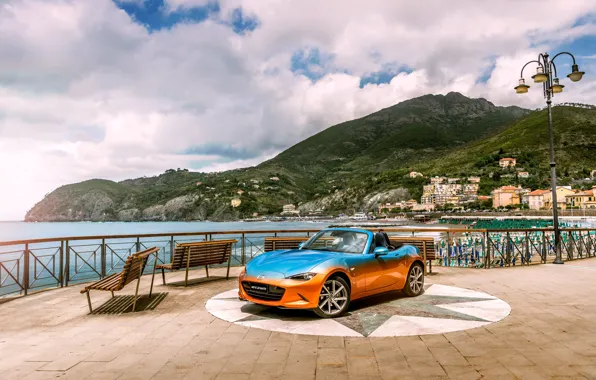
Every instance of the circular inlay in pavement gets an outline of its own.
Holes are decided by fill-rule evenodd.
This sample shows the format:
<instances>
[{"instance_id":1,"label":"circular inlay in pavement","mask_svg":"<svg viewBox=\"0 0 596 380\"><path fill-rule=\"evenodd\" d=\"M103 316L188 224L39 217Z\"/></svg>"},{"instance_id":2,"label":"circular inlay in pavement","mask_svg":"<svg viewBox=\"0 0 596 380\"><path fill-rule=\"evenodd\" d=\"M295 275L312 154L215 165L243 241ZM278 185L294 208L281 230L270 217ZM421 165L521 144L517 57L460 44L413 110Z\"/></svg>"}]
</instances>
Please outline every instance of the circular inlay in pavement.
<instances>
[{"instance_id":1,"label":"circular inlay in pavement","mask_svg":"<svg viewBox=\"0 0 596 380\"><path fill-rule=\"evenodd\" d=\"M316 316L312 311L283 309L259 305L239 300L237 288L217 295L206 302L206 309L215 317L240 325L274 331L298 334L332 336L376 337L436 334L470 329L496 322L506 317L511 311L510 306L504 301L486 293L455 287L436 284L426 284L424 294L414 298L405 297L399 292L388 293L359 300L353 301L348 312L342 317L331 319L323 319Z\"/></svg>"}]
</instances>

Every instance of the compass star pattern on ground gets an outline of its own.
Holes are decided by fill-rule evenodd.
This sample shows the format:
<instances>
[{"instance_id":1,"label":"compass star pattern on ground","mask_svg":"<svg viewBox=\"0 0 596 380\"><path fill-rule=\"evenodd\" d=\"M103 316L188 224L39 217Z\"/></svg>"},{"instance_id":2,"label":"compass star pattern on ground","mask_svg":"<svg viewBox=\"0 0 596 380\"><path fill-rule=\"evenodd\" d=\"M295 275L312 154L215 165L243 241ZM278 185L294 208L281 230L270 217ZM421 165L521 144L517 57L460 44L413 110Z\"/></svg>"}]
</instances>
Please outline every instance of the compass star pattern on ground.
<instances>
[{"instance_id":1,"label":"compass star pattern on ground","mask_svg":"<svg viewBox=\"0 0 596 380\"><path fill-rule=\"evenodd\" d=\"M212 298L206 303L207 310L217 317L234 323L268 330L302 334L341 336L398 336L431 334L462 330L482 326L505 318L511 310L507 303L486 293L448 286L436 284L425 286L425 293L414 298L404 297L399 291L355 301L351 305L348 313L341 317L332 319L320 319L309 310L285 310L258 305L237 299L237 289L225 292Z\"/></svg>"}]
</instances>

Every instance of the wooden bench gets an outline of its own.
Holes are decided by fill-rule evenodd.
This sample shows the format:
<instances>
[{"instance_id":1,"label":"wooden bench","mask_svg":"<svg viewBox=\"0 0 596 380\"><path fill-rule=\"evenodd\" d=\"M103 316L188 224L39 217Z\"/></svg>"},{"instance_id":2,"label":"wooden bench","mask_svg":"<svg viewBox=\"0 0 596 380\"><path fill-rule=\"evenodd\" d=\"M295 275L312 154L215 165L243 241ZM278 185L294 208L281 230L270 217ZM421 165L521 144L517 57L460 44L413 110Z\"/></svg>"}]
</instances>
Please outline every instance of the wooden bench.
<instances>
[{"instance_id":1,"label":"wooden bench","mask_svg":"<svg viewBox=\"0 0 596 380\"><path fill-rule=\"evenodd\" d=\"M425 263L428 262L428 272L432 274L432 261L436 259L436 254L435 247L434 238L430 237L422 237L400 236L389 236L390 240L390 244L398 248L404 245L411 245L419 249L420 253L420 256L422 256Z\"/></svg>"},{"instance_id":2,"label":"wooden bench","mask_svg":"<svg viewBox=\"0 0 596 380\"><path fill-rule=\"evenodd\" d=\"M153 254L157 255L158 247L153 247L130 255L127 259L121 272L113 274L102 279L85 287L81 290L81 294L86 292L90 313L93 312L90 296L90 290L110 291L114 298L114 291L119 291L132 281L137 280L135 295L133 303L133 312L135 311L138 294L140 280L146 265L149 256ZM154 265L149 296L151 298L155 272L155 265ZM157 256L154 262L157 263Z\"/></svg>"},{"instance_id":3,"label":"wooden bench","mask_svg":"<svg viewBox=\"0 0 596 380\"><path fill-rule=\"evenodd\" d=\"M186 269L185 280L185 286L188 286L188 275L189 269L194 267L205 266L207 277L209 277L209 265L213 265L227 263L227 269L226 280L229 276L231 260L232 248L233 244L237 243L237 240L215 240L211 241L185 243L177 244L174 252L172 256L172 262L168 264L159 264L155 267L162 270L162 274L163 284L166 285L165 274L165 270L175 271L183 269Z\"/></svg>"},{"instance_id":4,"label":"wooden bench","mask_svg":"<svg viewBox=\"0 0 596 380\"><path fill-rule=\"evenodd\" d=\"M266 237L264 240L264 251L267 252L275 250L280 250L295 249L299 248L300 243L307 241L310 237Z\"/></svg>"}]
</instances>

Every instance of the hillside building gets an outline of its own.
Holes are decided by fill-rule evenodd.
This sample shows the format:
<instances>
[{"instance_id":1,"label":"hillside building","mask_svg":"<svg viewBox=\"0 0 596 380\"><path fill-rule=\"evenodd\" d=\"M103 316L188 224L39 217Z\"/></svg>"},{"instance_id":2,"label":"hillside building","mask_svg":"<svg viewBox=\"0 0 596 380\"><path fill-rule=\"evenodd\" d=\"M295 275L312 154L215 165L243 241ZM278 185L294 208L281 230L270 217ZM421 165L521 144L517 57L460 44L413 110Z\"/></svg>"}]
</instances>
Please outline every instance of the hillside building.
<instances>
[{"instance_id":1,"label":"hillside building","mask_svg":"<svg viewBox=\"0 0 596 380\"><path fill-rule=\"evenodd\" d=\"M545 207L544 206L544 194L549 192L549 190L542 190L538 189L526 194L526 196L528 200L528 205L529 209L534 210L540 210Z\"/></svg>"},{"instance_id":2,"label":"hillside building","mask_svg":"<svg viewBox=\"0 0 596 380\"><path fill-rule=\"evenodd\" d=\"M497 208L510 206L522 204L522 197L530 193L530 190L521 188L521 186L516 187L512 186L503 186L493 190L493 208ZM529 198L527 201L529 202Z\"/></svg>"},{"instance_id":3,"label":"hillside building","mask_svg":"<svg viewBox=\"0 0 596 380\"><path fill-rule=\"evenodd\" d=\"M477 198L478 184L443 184L432 184L423 186L423 194L421 200L421 204L434 204L438 205L467 203L475 201Z\"/></svg>"},{"instance_id":4,"label":"hillside building","mask_svg":"<svg viewBox=\"0 0 596 380\"><path fill-rule=\"evenodd\" d=\"M417 204L413 206L412 211L417 211L415 212L422 211L428 211L426 212L434 211L436 207L436 205L434 204Z\"/></svg>"},{"instance_id":5,"label":"hillside building","mask_svg":"<svg viewBox=\"0 0 596 380\"><path fill-rule=\"evenodd\" d=\"M529 172L525 171L521 171L517 173L519 178L529 178Z\"/></svg>"},{"instance_id":6,"label":"hillside building","mask_svg":"<svg viewBox=\"0 0 596 380\"><path fill-rule=\"evenodd\" d=\"M418 172L413 171L409 173L409 177L412 178L423 177L423 174Z\"/></svg>"},{"instance_id":7,"label":"hillside building","mask_svg":"<svg viewBox=\"0 0 596 380\"><path fill-rule=\"evenodd\" d=\"M397 209L405 210L410 209L414 210L414 207L418 205L418 202L413 199L409 199L411 200L392 203L389 203L381 204L378 209L378 213L380 214L386 212L385 210L392 211L390 210Z\"/></svg>"},{"instance_id":8,"label":"hillside building","mask_svg":"<svg viewBox=\"0 0 596 380\"><path fill-rule=\"evenodd\" d=\"M582 209L596 209L596 186L593 186L592 189L584 191L579 191L574 194L565 196L566 200L567 207L570 207Z\"/></svg>"},{"instance_id":9,"label":"hillside building","mask_svg":"<svg viewBox=\"0 0 596 380\"><path fill-rule=\"evenodd\" d=\"M516 165L516 159L514 158L501 158L499 161L499 166L502 168L515 167Z\"/></svg>"},{"instance_id":10,"label":"hillside building","mask_svg":"<svg viewBox=\"0 0 596 380\"><path fill-rule=\"evenodd\" d=\"M575 191L572 190L571 186L559 186L556 188L557 202L557 208L562 209L566 209L567 203L566 197L569 195L574 195ZM552 189L549 189L544 195L544 208L548 209L552 209L553 205L552 198Z\"/></svg>"},{"instance_id":11,"label":"hillside building","mask_svg":"<svg viewBox=\"0 0 596 380\"><path fill-rule=\"evenodd\" d=\"M284 215L295 214L299 214L299 212L293 204L285 204L287 205L283 205L282 210L283 210L281 214Z\"/></svg>"},{"instance_id":12,"label":"hillside building","mask_svg":"<svg viewBox=\"0 0 596 380\"><path fill-rule=\"evenodd\" d=\"M478 184L480 183L481 178L476 176L471 176L473 177L468 177L467 179L469 183Z\"/></svg>"},{"instance_id":13,"label":"hillside building","mask_svg":"<svg viewBox=\"0 0 596 380\"><path fill-rule=\"evenodd\" d=\"M446 181L446 177L442 177L437 176L430 178L430 183L433 184L440 184L445 182Z\"/></svg>"}]
</instances>

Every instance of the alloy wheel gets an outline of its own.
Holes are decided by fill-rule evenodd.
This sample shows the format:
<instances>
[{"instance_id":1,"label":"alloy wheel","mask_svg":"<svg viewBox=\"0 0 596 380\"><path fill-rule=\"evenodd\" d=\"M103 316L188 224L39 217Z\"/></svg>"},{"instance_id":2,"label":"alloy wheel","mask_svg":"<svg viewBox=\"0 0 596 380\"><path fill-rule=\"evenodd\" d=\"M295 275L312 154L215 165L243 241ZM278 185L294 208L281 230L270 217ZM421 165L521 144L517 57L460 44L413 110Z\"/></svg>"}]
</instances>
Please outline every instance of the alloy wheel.
<instances>
[{"instance_id":1,"label":"alloy wheel","mask_svg":"<svg viewBox=\"0 0 596 380\"><path fill-rule=\"evenodd\" d=\"M345 286L340 282L334 279L329 279L324 284L321 290L319 301L319 309L324 313L329 316L338 314L343 311L348 301L348 292Z\"/></svg>"},{"instance_id":2,"label":"alloy wheel","mask_svg":"<svg viewBox=\"0 0 596 380\"><path fill-rule=\"evenodd\" d=\"M409 283L411 291L415 294L419 294L422 289L423 285L423 275L422 268L418 265L414 265L416 266L413 266L410 272L410 273Z\"/></svg>"}]
</instances>

